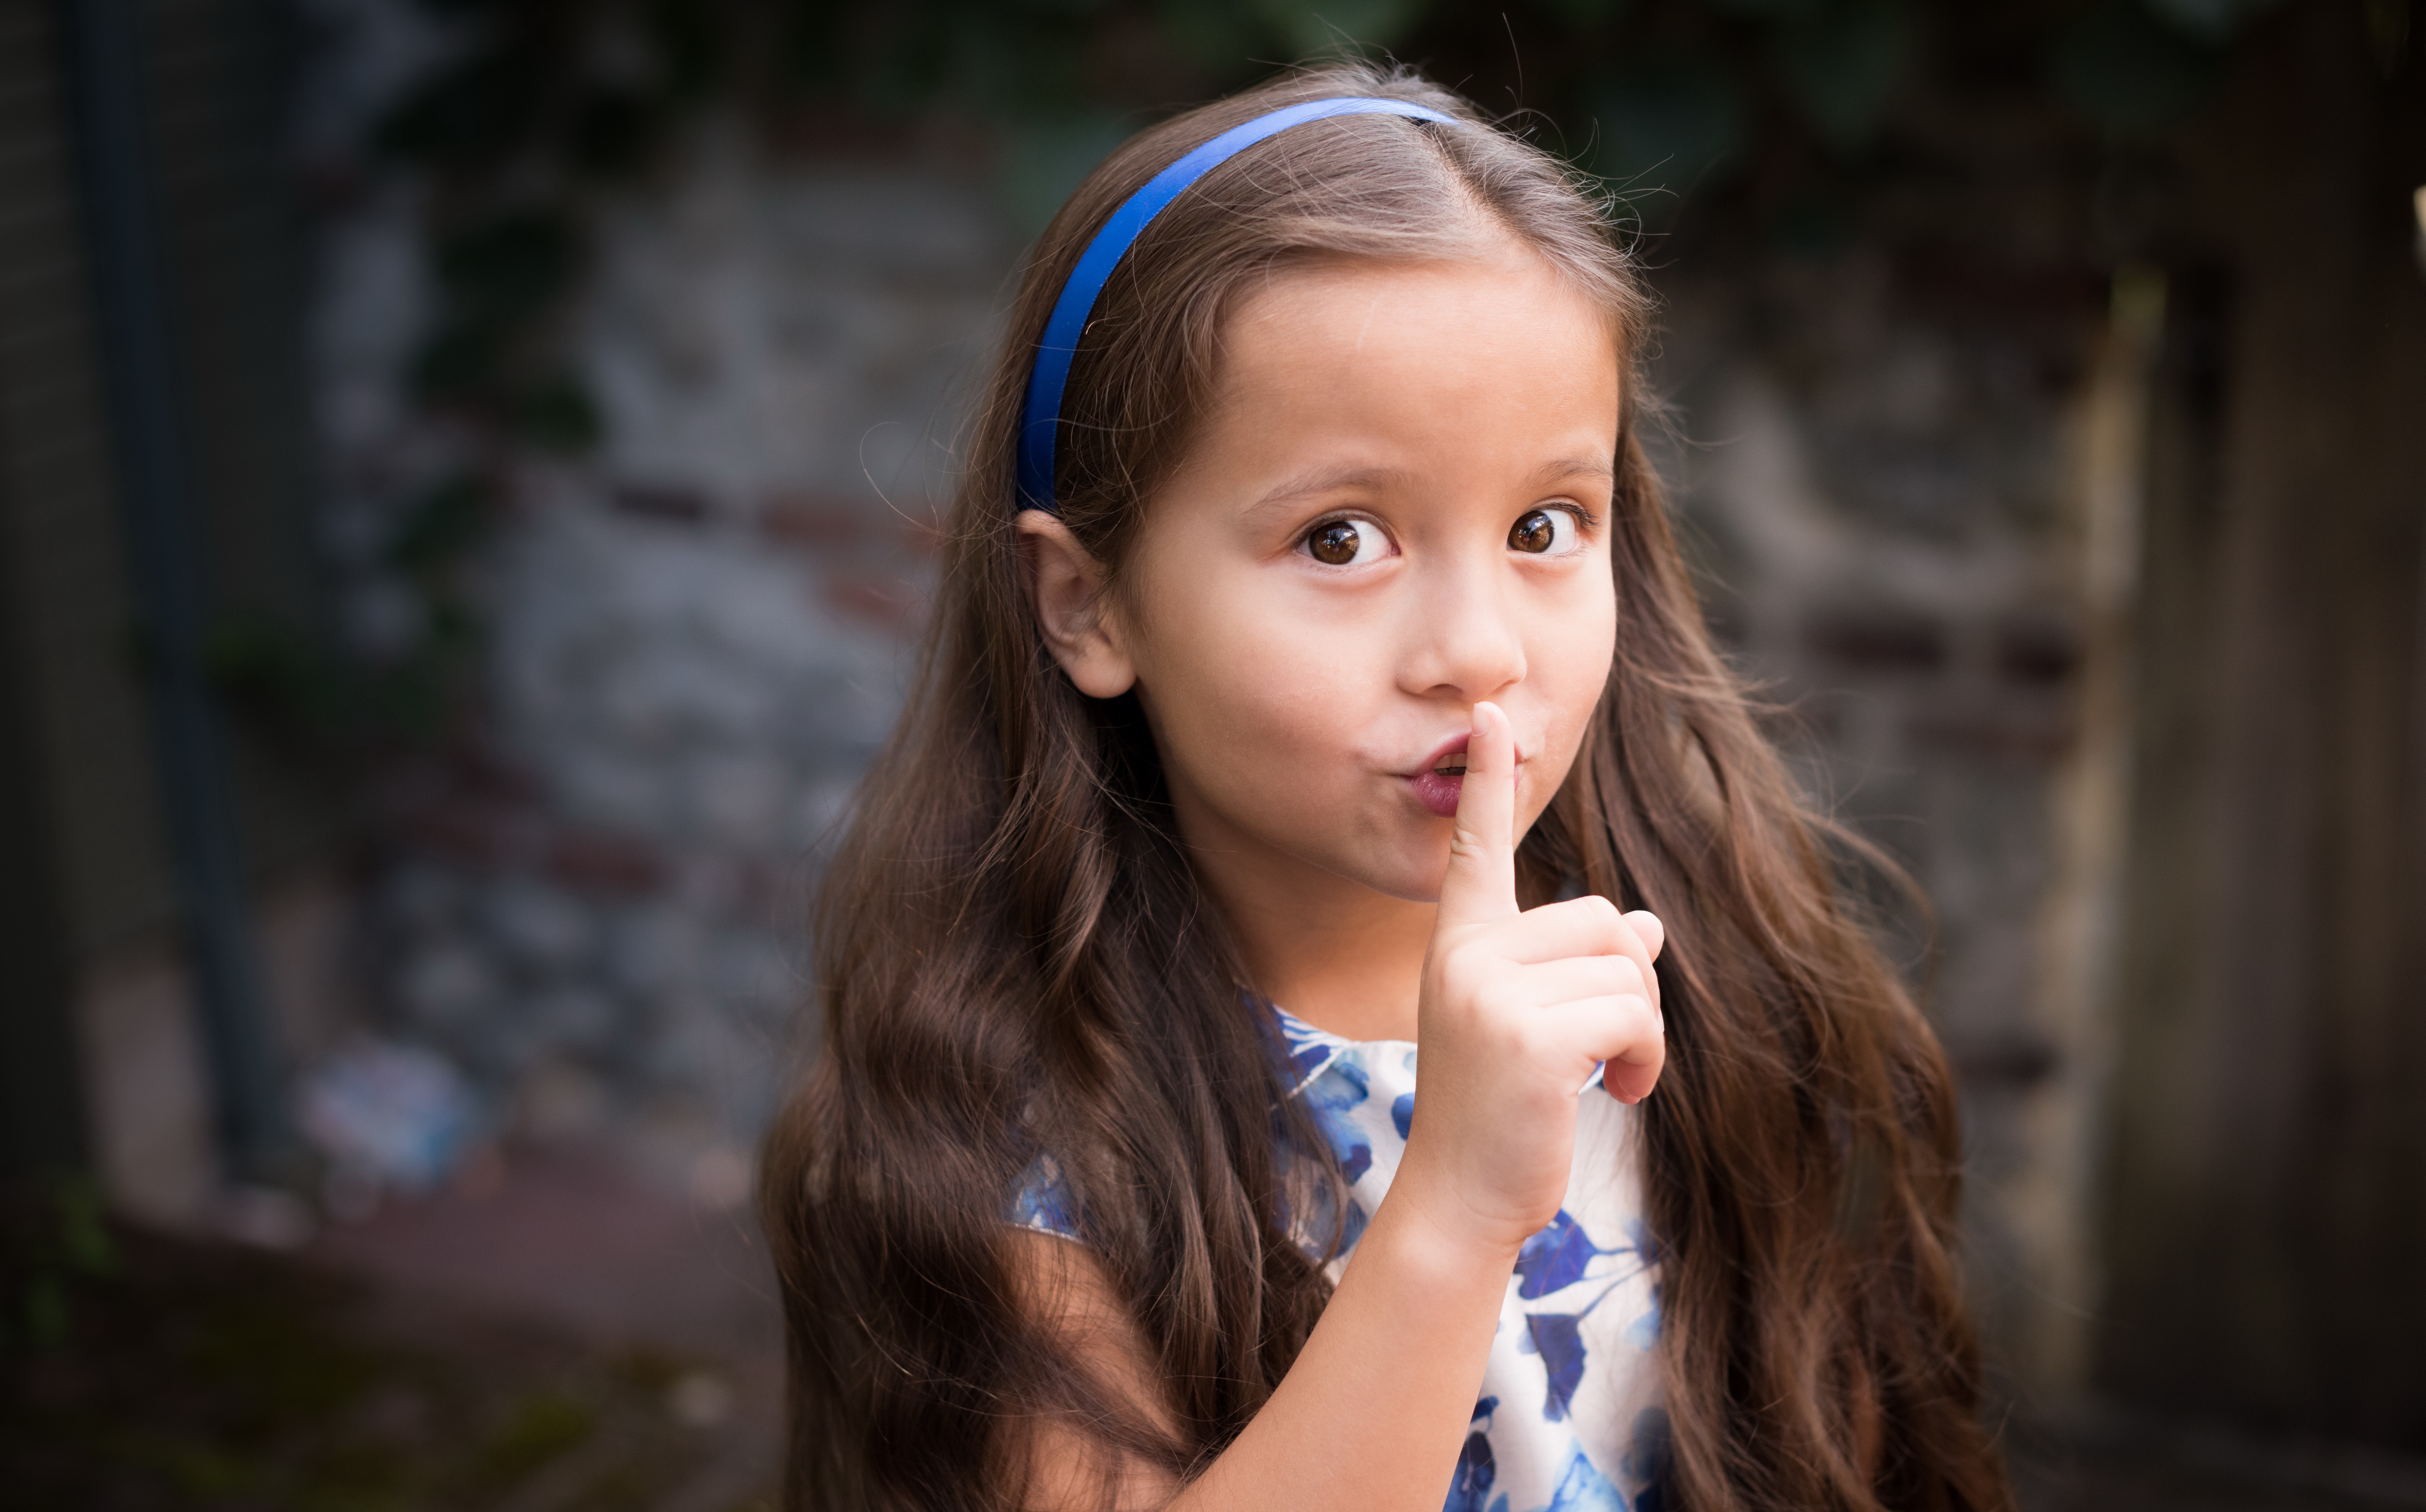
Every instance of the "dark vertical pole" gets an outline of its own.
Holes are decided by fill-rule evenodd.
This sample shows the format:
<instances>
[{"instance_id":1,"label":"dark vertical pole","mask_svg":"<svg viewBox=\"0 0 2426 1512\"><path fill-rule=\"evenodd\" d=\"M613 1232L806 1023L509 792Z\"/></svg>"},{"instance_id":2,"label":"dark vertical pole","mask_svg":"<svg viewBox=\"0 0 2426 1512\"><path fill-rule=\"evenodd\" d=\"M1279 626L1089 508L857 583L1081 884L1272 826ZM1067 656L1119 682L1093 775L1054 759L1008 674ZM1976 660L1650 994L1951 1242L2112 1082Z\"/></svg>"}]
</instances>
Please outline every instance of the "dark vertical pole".
<instances>
[{"instance_id":1,"label":"dark vertical pole","mask_svg":"<svg viewBox=\"0 0 2426 1512\"><path fill-rule=\"evenodd\" d=\"M222 1151L231 1176L262 1181L283 1168L289 1139L245 896L245 878L219 765L218 736L203 681L189 471L178 408L171 340L154 230L136 0L68 0L62 5L73 108L116 439L118 482L152 660L152 694L167 815L170 825Z\"/></svg>"},{"instance_id":2,"label":"dark vertical pole","mask_svg":"<svg viewBox=\"0 0 2426 1512\"><path fill-rule=\"evenodd\" d=\"M12 599L19 580L6 536L0 536L0 1182L86 1166L89 1158L81 1071L73 1025L73 973L59 899L59 858L47 818L40 732L27 684L24 645Z\"/></svg>"}]
</instances>

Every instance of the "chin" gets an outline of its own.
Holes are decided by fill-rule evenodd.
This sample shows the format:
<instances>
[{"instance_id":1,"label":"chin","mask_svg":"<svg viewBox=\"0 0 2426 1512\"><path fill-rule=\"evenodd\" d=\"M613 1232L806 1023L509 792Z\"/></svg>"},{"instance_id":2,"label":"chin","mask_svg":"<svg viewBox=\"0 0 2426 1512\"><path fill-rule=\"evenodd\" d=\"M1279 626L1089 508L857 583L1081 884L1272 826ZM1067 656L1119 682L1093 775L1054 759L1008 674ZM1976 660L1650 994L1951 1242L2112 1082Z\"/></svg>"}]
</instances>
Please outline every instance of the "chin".
<instances>
[{"instance_id":1,"label":"chin","mask_svg":"<svg viewBox=\"0 0 2426 1512\"><path fill-rule=\"evenodd\" d=\"M1399 859L1398 863L1376 867L1367 857L1360 866L1340 869L1344 876L1383 895L1408 902L1432 904L1439 900L1446 869L1446 853L1429 853Z\"/></svg>"}]
</instances>

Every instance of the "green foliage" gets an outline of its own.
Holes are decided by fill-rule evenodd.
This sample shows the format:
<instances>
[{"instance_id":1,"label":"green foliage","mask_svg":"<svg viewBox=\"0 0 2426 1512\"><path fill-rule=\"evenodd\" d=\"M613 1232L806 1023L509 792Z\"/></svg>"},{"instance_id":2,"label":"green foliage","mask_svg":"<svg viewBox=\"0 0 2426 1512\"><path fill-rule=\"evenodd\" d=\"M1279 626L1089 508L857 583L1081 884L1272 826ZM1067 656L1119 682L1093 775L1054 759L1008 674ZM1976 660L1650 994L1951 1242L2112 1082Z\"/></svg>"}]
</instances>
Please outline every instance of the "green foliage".
<instances>
[{"instance_id":1,"label":"green foliage","mask_svg":"<svg viewBox=\"0 0 2426 1512\"><path fill-rule=\"evenodd\" d=\"M2221 78L2223 57L2217 50L2159 21L2149 7L2133 0L2104 0L2081 11L2051 38L2047 57L2047 74L2057 97L2084 119L2116 137L2147 137L2175 124L2203 104Z\"/></svg>"},{"instance_id":2,"label":"green foliage","mask_svg":"<svg viewBox=\"0 0 2426 1512\"><path fill-rule=\"evenodd\" d=\"M72 1296L79 1282L115 1276L121 1260L104 1221L99 1190L88 1177L61 1176L27 1184L8 1194L10 1205L0 1238L0 1292L8 1305L0 1314L0 1356L20 1350L47 1354L70 1343L74 1320Z\"/></svg>"},{"instance_id":3,"label":"green foliage","mask_svg":"<svg viewBox=\"0 0 2426 1512\"><path fill-rule=\"evenodd\" d=\"M1868 148L1879 136L1915 51L1916 22L1904 0L1837 0L1832 4L1806 6L1779 27L1772 47L1773 67L1784 88L1835 151L1852 154Z\"/></svg>"},{"instance_id":4,"label":"green foliage","mask_svg":"<svg viewBox=\"0 0 2426 1512\"><path fill-rule=\"evenodd\" d=\"M1064 118L1024 121L1012 127L1008 136L1000 176L1002 199L1023 231L1031 235L1041 232L1078 183L1136 127L1134 121L1108 111L1096 111Z\"/></svg>"},{"instance_id":5,"label":"green foliage","mask_svg":"<svg viewBox=\"0 0 2426 1512\"><path fill-rule=\"evenodd\" d=\"M474 475L456 475L431 487L408 509L387 542L385 555L389 565L424 582L453 565L483 536L497 506L493 491L482 477Z\"/></svg>"},{"instance_id":6,"label":"green foliage","mask_svg":"<svg viewBox=\"0 0 2426 1512\"><path fill-rule=\"evenodd\" d=\"M1630 0L1545 0L1545 9L1561 24L1579 32L1598 30L1616 21L1630 8Z\"/></svg>"},{"instance_id":7,"label":"green foliage","mask_svg":"<svg viewBox=\"0 0 2426 1512\"><path fill-rule=\"evenodd\" d=\"M2279 4L2281 0L2144 0L2148 11L2186 34L2211 44L2226 43L2246 23Z\"/></svg>"},{"instance_id":8,"label":"green foliage","mask_svg":"<svg viewBox=\"0 0 2426 1512\"><path fill-rule=\"evenodd\" d=\"M562 1391L542 1391L524 1396L480 1444L475 1474L489 1485L510 1485L526 1478L538 1468L563 1456L588 1440L596 1425L597 1412L594 1405Z\"/></svg>"},{"instance_id":9,"label":"green foliage","mask_svg":"<svg viewBox=\"0 0 2426 1512\"><path fill-rule=\"evenodd\" d=\"M211 625L203 646L203 670L217 697L251 734L303 769L428 745L448 734L476 677L480 635L462 580L465 565L491 533L501 506L489 474L468 470L441 478L406 506L380 549L381 565L417 592L423 614L412 642L371 659L341 652L323 636L290 621L255 616L226 616ZM594 442L599 426L585 391L560 379L526 389L513 434L533 444L562 450Z\"/></svg>"},{"instance_id":10,"label":"green foliage","mask_svg":"<svg viewBox=\"0 0 2426 1512\"><path fill-rule=\"evenodd\" d=\"M1425 0L1327 0L1308 5L1300 0L1253 0L1253 8L1271 33L1285 44L1286 56L1304 58L1388 48L1406 40L1430 8Z\"/></svg>"},{"instance_id":11,"label":"green foliage","mask_svg":"<svg viewBox=\"0 0 2426 1512\"><path fill-rule=\"evenodd\" d=\"M1673 219L1683 199L1746 145L1752 119L1744 88L1735 72L1710 57L1670 52L1651 55L1609 72L1589 96L1591 118L1596 128L1585 165L1626 194L1644 222L1657 227Z\"/></svg>"}]
</instances>

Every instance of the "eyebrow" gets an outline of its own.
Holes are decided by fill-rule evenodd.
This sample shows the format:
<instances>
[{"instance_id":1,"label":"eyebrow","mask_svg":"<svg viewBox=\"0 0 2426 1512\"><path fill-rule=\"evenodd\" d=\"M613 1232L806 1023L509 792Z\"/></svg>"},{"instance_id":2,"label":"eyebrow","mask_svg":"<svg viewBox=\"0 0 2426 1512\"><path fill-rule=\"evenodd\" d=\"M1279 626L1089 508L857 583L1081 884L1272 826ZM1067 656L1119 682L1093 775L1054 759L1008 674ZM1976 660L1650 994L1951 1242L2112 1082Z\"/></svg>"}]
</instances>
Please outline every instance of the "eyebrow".
<instances>
[{"instance_id":1,"label":"eyebrow","mask_svg":"<svg viewBox=\"0 0 2426 1512\"><path fill-rule=\"evenodd\" d=\"M1350 465L1313 469L1287 478L1261 496L1250 508L1255 511L1267 510L1344 488L1375 486L1405 479L1411 475L1400 469Z\"/></svg>"},{"instance_id":2,"label":"eyebrow","mask_svg":"<svg viewBox=\"0 0 2426 1512\"><path fill-rule=\"evenodd\" d=\"M1412 475L1402 469L1351 465L1312 469L1284 480L1249 506L1252 512L1268 510L1345 488L1378 486L1405 479ZM1586 457L1572 457L1554 459L1538 468L1530 476L1537 485L1566 477L1586 476L1613 483L1614 472L1609 459Z\"/></svg>"},{"instance_id":3,"label":"eyebrow","mask_svg":"<svg viewBox=\"0 0 2426 1512\"><path fill-rule=\"evenodd\" d=\"M1532 475L1537 482L1546 482L1556 479L1579 475L1614 483L1614 475L1612 461L1607 458L1561 458L1546 463Z\"/></svg>"}]
</instances>

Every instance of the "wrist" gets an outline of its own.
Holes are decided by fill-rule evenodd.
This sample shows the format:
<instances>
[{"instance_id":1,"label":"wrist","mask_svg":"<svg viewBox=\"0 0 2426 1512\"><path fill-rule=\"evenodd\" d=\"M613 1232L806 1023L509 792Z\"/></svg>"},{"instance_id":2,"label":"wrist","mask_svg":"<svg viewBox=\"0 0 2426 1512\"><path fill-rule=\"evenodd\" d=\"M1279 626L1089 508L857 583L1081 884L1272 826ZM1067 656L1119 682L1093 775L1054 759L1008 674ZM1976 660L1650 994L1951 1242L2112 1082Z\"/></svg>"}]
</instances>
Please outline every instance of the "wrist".
<instances>
[{"instance_id":1,"label":"wrist","mask_svg":"<svg viewBox=\"0 0 2426 1512\"><path fill-rule=\"evenodd\" d=\"M1388 1243L1406 1253L1412 1263L1439 1273L1443 1280L1469 1277L1491 1279L1495 1287L1502 1286L1512 1270L1525 1236L1506 1233L1504 1226L1486 1221L1443 1184L1425 1180L1423 1168L1402 1166L1359 1247L1359 1253L1380 1236L1375 1231L1388 1229Z\"/></svg>"}]
</instances>

